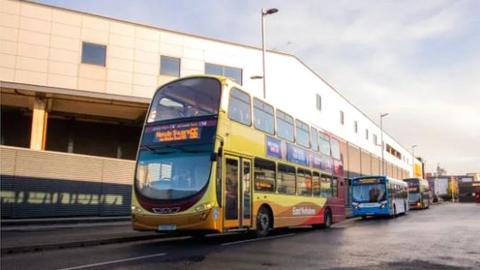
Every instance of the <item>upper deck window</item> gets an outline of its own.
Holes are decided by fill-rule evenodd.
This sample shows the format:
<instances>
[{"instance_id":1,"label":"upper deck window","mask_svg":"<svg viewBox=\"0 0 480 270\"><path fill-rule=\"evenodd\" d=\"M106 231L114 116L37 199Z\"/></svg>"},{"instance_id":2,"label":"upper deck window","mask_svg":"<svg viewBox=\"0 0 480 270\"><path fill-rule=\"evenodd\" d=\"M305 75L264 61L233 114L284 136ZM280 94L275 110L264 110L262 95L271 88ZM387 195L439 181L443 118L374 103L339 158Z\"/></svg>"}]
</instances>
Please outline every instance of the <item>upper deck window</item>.
<instances>
[{"instance_id":1,"label":"upper deck window","mask_svg":"<svg viewBox=\"0 0 480 270\"><path fill-rule=\"evenodd\" d=\"M325 135L321 134L319 134L319 140L320 152L326 155L330 156L331 154L331 150L329 137Z\"/></svg>"},{"instance_id":2,"label":"upper deck window","mask_svg":"<svg viewBox=\"0 0 480 270\"><path fill-rule=\"evenodd\" d=\"M310 147L309 138L309 126L305 123L299 120L296 120L296 135L297 143L305 147Z\"/></svg>"},{"instance_id":3,"label":"upper deck window","mask_svg":"<svg viewBox=\"0 0 480 270\"><path fill-rule=\"evenodd\" d=\"M241 85L242 85L242 69L238 68L220 65L213 64L209 63L205 63L205 73L207 74L224 76L232 80Z\"/></svg>"},{"instance_id":4,"label":"upper deck window","mask_svg":"<svg viewBox=\"0 0 480 270\"><path fill-rule=\"evenodd\" d=\"M277 131L278 136L291 142L295 141L294 140L294 126L293 117L279 110L276 110Z\"/></svg>"},{"instance_id":5,"label":"upper deck window","mask_svg":"<svg viewBox=\"0 0 480 270\"><path fill-rule=\"evenodd\" d=\"M260 100L255 98L254 101L254 126L258 129L266 132L272 134L274 134L274 111L273 106L270 105Z\"/></svg>"},{"instance_id":6,"label":"upper deck window","mask_svg":"<svg viewBox=\"0 0 480 270\"><path fill-rule=\"evenodd\" d=\"M173 82L162 87L156 93L151 106L147 122L151 122L175 119L186 118L218 114L221 89L220 82L211 78L191 78Z\"/></svg>"},{"instance_id":7,"label":"upper deck window","mask_svg":"<svg viewBox=\"0 0 480 270\"><path fill-rule=\"evenodd\" d=\"M311 146L312 144L311 148L315 151L318 151L318 131L314 128L312 126L311 131Z\"/></svg>"},{"instance_id":8,"label":"upper deck window","mask_svg":"<svg viewBox=\"0 0 480 270\"><path fill-rule=\"evenodd\" d=\"M251 124L251 105L250 96L246 93L236 88L232 88L230 95L228 112L229 118L240 123L250 126Z\"/></svg>"},{"instance_id":9,"label":"upper deck window","mask_svg":"<svg viewBox=\"0 0 480 270\"><path fill-rule=\"evenodd\" d=\"M339 144L337 140L332 139L331 142L331 147L332 157L335 159L339 160L341 156L340 155L340 149Z\"/></svg>"}]
</instances>

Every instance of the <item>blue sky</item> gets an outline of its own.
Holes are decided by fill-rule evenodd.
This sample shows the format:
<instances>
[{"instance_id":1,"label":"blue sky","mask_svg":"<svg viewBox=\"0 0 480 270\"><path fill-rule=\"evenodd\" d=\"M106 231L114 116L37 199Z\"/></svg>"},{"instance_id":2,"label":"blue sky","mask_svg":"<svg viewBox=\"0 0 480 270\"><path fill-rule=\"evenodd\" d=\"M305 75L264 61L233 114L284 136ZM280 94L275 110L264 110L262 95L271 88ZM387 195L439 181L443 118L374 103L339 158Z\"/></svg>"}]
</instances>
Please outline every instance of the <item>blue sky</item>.
<instances>
[{"instance_id":1,"label":"blue sky","mask_svg":"<svg viewBox=\"0 0 480 270\"><path fill-rule=\"evenodd\" d=\"M221 1L207 0L201 1L105 0L61 1L44 0L40 2L146 24L174 30L256 46L260 46L260 8L265 7L276 7L280 12L267 18L268 48L286 52L296 55L333 85L344 95L373 119L378 119L379 112L390 112L385 120L385 129L405 146L417 144L416 152L427 160L427 170L432 171L438 163L450 173L458 174L480 170L480 1L473 0L387 1L366 0L310 1Z\"/></svg>"}]
</instances>

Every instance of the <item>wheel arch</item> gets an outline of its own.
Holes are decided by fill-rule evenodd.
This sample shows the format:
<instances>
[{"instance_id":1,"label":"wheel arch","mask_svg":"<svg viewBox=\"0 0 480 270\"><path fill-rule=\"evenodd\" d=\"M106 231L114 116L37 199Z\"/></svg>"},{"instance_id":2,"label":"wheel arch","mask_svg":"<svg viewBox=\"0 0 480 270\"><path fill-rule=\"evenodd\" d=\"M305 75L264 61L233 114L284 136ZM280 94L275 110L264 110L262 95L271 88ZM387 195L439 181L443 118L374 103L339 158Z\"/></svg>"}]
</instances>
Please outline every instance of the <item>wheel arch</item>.
<instances>
[{"instance_id":1,"label":"wheel arch","mask_svg":"<svg viewBox=\"0 0 480 270\"><path fill-rule=\"evenodd\" d=\"M271 206L267 203L262 203L258 208L257 213L261 210L259 209L266 208L268 210L271 220L271 226L272 230L274 228L275 220L273 210Z\"/></svg>"}]
</instances>

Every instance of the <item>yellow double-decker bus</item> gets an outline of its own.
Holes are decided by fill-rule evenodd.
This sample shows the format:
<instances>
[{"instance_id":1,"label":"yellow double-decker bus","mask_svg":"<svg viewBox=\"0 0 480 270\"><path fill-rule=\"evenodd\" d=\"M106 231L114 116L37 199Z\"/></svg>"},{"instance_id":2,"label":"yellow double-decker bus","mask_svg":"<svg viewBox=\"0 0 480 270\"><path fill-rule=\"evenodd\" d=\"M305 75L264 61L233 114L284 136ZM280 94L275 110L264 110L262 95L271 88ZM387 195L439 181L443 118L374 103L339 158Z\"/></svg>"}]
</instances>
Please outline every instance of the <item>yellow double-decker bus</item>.
<instances>
[{"instance_id":1,"label":"yellow double-decker bus","mask_svg":"<svg viewBox=\"0 0 480 270\"><path fill-rule=\"evenodd\" d=\"M251 96L237 84L223 77L203 76L194 76L173 81L159 88L154 96L147 115L138 151L132 199L132 221L134 230L151 231L178 231L196 234L217 233L239 230L255 230L259 236L264 236L273 228L307 225L327 227L344 218L344 178L339 143L334 137L279 109L275 108L262 99Z\"/></svg>"},{"instance_id":2,"label":"yellow double-decker bus","mask_svg":"<svg viewBox=\"0 0 480 270\"><path fill-rule=\"evenodd\" d=\"M424 179L420 178L408 178L403 180L408 183L409 201L409 205L411 209L426 209L430 207L431 193L428 181Z\"/></svg>"}]
</instances>

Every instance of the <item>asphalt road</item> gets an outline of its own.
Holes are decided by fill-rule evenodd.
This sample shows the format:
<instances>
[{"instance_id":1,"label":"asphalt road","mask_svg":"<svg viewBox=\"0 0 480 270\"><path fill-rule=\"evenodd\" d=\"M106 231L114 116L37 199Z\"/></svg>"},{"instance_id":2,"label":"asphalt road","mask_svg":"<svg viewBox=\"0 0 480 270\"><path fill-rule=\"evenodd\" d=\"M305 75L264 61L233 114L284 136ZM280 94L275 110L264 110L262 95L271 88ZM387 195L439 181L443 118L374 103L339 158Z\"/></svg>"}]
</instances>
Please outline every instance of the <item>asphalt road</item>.
<instances>
[{"instance_id":1,"label":"asphalt road","mask_svg":"<svg viewBox=\"0 0 480 270\"><path fill-rule=\"evenodd\" d=\"M158 239L145 241L77 248L5 255L1 259L2 270L15 269L209 269L348 269L480 269L480 204L444 204L433 206L430 210L412 211L407 215L392 219L349 220L328 230L298 229L284 230L264 239L257 239L247 235L229 235L209 237L202 240L194 240L187 237Z\"/></svg>"}]
</instances>

